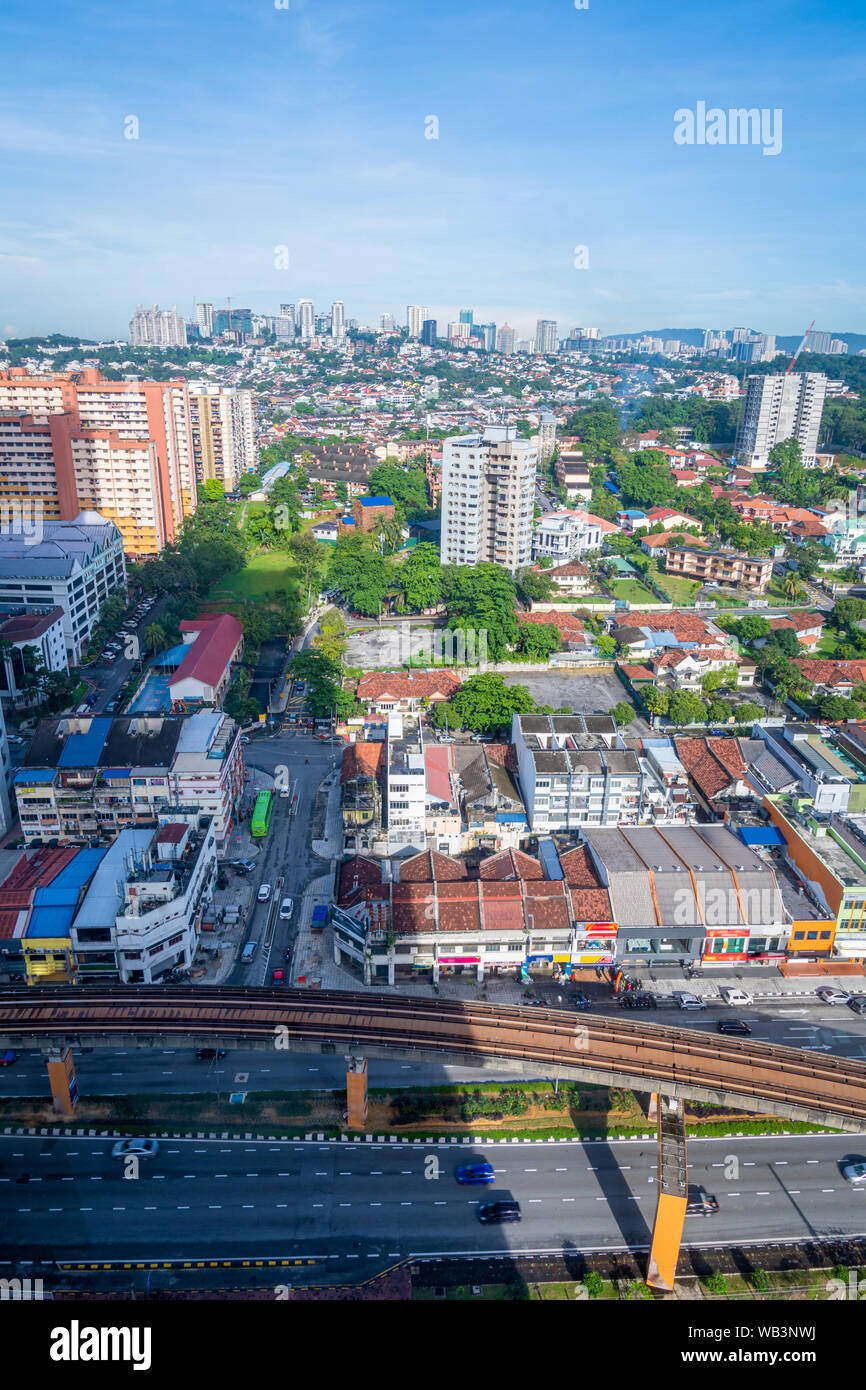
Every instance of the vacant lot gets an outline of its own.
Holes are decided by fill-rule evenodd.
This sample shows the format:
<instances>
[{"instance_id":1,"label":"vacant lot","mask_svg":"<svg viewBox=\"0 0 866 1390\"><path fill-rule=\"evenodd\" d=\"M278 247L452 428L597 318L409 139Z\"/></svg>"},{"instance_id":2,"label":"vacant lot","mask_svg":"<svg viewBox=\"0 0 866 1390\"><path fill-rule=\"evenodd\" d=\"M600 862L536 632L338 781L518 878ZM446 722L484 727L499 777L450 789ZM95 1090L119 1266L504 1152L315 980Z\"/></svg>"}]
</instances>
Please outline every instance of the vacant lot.
<instances>
[{"instance_id":1,"label":"vacant lot","mask_svg":"<svg viewBox=\"0 0 866 1390\"><path fill-rule=\"evenodd\" d=\"M544 669L538 672L506 674L504 678L507 685L525 685L539 705L552 705L554 709L565 706L579 714L607 714L618 701L628 701L628 696L623 684L613 675L589 675L567 672L555 672L549 669Z\"/></svg>"},{"instance_id":2,"label":"vacant lot","mask_svg":"<svg viewBox=\"0 0 866 1390\"><path fill-rule=\"evenodd\" d=\"M651 606L661 602L653 593L636 580L630 579L622 579L609 582L608 586L612 594L616 599L623 600L645 607Z\"/></svg>"},{"instance_id":3,"label":"vacant lot","mask_svg":"<svg viewBox=\"0 0 866 1390\"><path fill-rule=\"evenodd\" d=\"M208 597L210 602L219 601L238 601L260 598L267 593L294 590L297 586L297 571L290 555L284 552L270 551L250 558L244 568L226 575L213 586Z\"/></svg>"}]
</instances>

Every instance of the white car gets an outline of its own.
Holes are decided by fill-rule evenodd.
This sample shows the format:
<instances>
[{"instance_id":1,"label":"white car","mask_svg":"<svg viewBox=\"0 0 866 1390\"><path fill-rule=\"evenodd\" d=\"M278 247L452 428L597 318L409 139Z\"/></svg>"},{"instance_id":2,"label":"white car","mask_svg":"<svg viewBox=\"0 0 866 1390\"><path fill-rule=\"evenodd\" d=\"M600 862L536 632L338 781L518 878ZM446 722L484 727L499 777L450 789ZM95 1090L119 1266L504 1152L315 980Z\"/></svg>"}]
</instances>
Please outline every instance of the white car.
<instances>
[{"instance_id":1,"label":"white car","mask_svg":"<svg viewBox=\"0 0 866 1390\"><path fill-rule=\"evenodd\" d=\"M271 891L271 885L266 882L260 885L257 896L257 899L260 904L266 902L270 899Z\"/></svg>"},{"instance_id":2,"label":"white car","mask_svg":"<svg viewBox=\"0 0 866 1390\"><path fill-rule=\"evenodd\" d=\"M721 988L720 993L721 997L726 1004L730 1006L747 1006L753 1004L753 996L747 992L737 988Z\"/></svg>"},{"instance_id":3,"label":"white car","mask_svg":"<svg viewBox=\"0 0 866 1390\"><path fill-rule=\"evenodd\" d=\"M845 1180L853 1184L858 1185L866 1183L866 1163L860 1162L853 1163L842 1165L841 1170L842 1175Z\"/></svg>"},{"instance_id":4,"label":"white car","mask_svg":"<svg viewBox=\"0 0 866 1390\"><path fill-rule=\"evenodd\" d=\"M290 920L293 912L293 901L289 896L281 901L279 912L279 916L281 920Z\"/></svg>"},{"instance_id":5,"label":"white car","mask_svg":"<svg viewBox=\"0 0 866 1390\"><path fill-rule=\"evenodd\" d=\"M830 1005L845 1004L848 1002L849 994L833 986L822 986L816 992L817 996L826 1004Z\"/></svg>"},{"instance_id":6,"label":"white car","mask_svg":"<svg viewBox=\"0 0 866 1390\"><path fill-rule=\"evenodd\" d=\"M707 1006L704 1000L691 993L683 991L675 991L673 996L677 1003L680 1009L705 1009Z\"/></svg>"},{"instance_id":7,"label":"white car","mask_svg":"<svg viewBox=\"0 0 866 1390\"><path fill-rule=\"evenodd\" d=\"M290 787L281 787L279 791L279 795L281 799L286 799L290 797L291 793Z\"/></svg>"}]
</instances>

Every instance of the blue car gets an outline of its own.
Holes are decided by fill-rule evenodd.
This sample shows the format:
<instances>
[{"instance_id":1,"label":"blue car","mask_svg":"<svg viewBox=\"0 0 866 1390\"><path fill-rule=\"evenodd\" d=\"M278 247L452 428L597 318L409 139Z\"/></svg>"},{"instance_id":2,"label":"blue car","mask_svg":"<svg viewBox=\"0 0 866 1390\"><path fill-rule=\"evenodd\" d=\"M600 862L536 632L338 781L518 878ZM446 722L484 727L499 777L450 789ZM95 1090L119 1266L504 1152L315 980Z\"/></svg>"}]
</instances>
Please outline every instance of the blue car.
<instances>
[{"instance_id":1,"label":"blue car","mask_svg":"<svg viewBox=\"0 0 866 1390\"><path fill-rule=\"evenodd\" d=\"M477 1164L460 1166L456 1171L456 1178L459 1184L491 1184L496 1180L492 1165L488 1163Z\"/></svg>"}]
</instances>

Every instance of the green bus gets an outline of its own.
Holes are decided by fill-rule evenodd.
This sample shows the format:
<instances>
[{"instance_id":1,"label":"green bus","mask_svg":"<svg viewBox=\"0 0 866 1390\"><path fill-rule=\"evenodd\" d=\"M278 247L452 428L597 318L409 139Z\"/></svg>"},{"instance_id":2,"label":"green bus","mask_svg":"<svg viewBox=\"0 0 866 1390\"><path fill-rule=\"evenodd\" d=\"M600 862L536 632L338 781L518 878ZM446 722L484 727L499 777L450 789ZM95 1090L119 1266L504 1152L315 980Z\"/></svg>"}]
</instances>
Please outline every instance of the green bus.
<instances>
[{"instance_id":1,"label":"green bus","mask_svg":"<svg viewBox=\"0 0 866 1390\"><path fill-rule=\"evenodd\" d=\"M263 837L267 834L271 818L273 799L273 792L268 789L259 793L256 799L252 818L251 833L253 837Z\"/></svg>"}]
</instances>

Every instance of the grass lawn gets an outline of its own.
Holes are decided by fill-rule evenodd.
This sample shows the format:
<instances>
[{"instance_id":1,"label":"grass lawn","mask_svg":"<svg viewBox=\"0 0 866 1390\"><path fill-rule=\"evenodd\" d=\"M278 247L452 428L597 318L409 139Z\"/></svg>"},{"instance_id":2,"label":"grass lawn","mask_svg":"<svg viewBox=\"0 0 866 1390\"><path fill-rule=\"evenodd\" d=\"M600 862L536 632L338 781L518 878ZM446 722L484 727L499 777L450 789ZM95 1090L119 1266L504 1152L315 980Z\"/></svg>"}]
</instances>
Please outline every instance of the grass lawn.
<instances>
[{"instance_id":1,"label":"grass lawn","mask_svg":"<svg viewBox=\"0 0 866 1390\"><path fill-rule=\"evenodd\" d=\"M609 588L615 598L628 601L643 606L657 605L661 601L649 590L636 580L630 579L621 579L609 583Z\"/></svg>"},{"instance_id":2,"label":"grass lawn","mask_svg":"<svg viewBox=\"0 0 866 1390\"><path fill-rule=\"evenodd\" d=\"M249 559L244 568L226 575L213 585L208 596L209 602L222 601L235 602L259 598L268 591L293 590L297 588L298 574L293 558L287 553L275 550L261 553Z\"/></svg>"},{"instance_id":3,"label":"grass lawn","mask_svg":"<svg viewBox=\"0 0 866 1390\"><path fill-rule=\"evenodd\" d=\"M807 653L809 655L820 658L836 658L839 646L839 641L832 633L825 631L822 635L814 651Z\"/></svg>"},{"instance_id":4,"label":"grass lawn","mask_svg":"<svg viewBox=\"0 0 866 1390\"><path fill-rule=\"evenodd\" d=\"M667 593L671 601L676 604L689 605L693 604L701 588L700 582L668 574L659 570L656 565L651 565L649 572L650 576L660 589Z\"/></svg>"}]
</instances>

